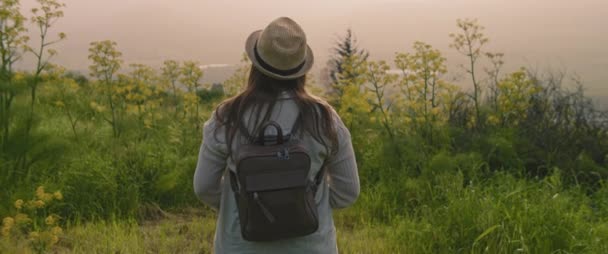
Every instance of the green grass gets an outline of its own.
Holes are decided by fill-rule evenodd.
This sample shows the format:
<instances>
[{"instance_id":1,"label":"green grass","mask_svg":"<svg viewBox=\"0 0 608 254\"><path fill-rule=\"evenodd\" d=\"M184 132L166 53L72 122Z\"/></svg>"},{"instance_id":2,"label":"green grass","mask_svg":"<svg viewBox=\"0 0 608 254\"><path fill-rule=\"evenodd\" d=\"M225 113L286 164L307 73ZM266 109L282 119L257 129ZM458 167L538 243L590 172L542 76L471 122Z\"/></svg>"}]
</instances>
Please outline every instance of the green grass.
<instances>
[{"instance_id":1,"label":"green grass","mask_svg":"<svg viewBox=\"0 0 608 254\"><path fill-rule=\"evenodd\" d=\"M58 244L51 249L49 253L212 253L213 239L215 228L215 216L188 215L174 215L167 218L155 221L149 221L139 224L134 221L121 221L111 222L107 221L93 222L70 226ZM390 246L386 239L391 233L390 227L371 227L360 230L353 228L338 228L338 242L341 253L389 253L397 249L394 245ZM4 240L0 245L0 249L8 253L28 253L29 249L26 244L15 242L8 242Z\"/></svg>"},{"instance_id":2,"label":"green grass","mask_svg":"<svg viewBox=\"0 0 608 254\"><path fill-rule=\"evenodd\" d=\"M336 211L334 215L340 253L608 253L608 218L605 210L608 188L604 185L592 199L579 189L561 187L555 174L541 181L519 179L507 174L498 174L486 181L462 186L461 174L443 174L436 176L435 185L415 184L416 180L428 184L423 178L411 179L401 191L410 198L401 200L401 206L410 207L399 214L393 210L398 208L390 202L391 198L385 191L396 190L395 186L381 185L364 189L359 201L352 208ZM148 220L103 220L66 226L67 230L57 246L52 248L50 253L211 253L215 226L215 215L203 207L171 213L154 217L154 207L148 207ZM21 241L8 242L5 238L0 246L0 253L24 253L27 246Z\"/></svg>"},{"instance_id":3,"label":"green grass","mask_svg":"<svg viewBox=\"0 0 608 254\"><path fill-rule=\"evenodd\" d=\"M52 248L48 253L180 253L211 253L215 226L215 221L213 217L206 217L195 215L173 215L165 219L153 221L147 221L140 224L134 221L107 221L91 222L78 225L71 225L57 245ZM0 247L0 253L28 253L29 250L25 244L14 242L8 242L5 238Z\"/></svg>"}]
</instances>

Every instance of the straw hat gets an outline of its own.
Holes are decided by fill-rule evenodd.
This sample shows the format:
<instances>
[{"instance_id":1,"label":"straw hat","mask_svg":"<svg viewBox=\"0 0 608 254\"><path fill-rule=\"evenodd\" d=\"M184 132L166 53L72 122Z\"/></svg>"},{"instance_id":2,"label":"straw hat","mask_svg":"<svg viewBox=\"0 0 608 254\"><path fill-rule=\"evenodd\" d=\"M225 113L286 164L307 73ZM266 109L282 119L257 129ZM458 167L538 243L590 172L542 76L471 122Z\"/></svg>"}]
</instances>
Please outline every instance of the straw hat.
<instances>
[{"instance_id":1,"label":"straw hat","mask_svg":"<svg viewBox=\"0 0 608 254\"><path fill-rule=\"evenodd\" d=\"M304 75L311 69L314 59L311 48L306 44L306 36L303 30L296 22L284 16L273 21L264 29L253 32L247 39L245 48L249 58L254 66L260 71L266 75L281 80L295 79Z\"/></svg>"}]
</instances>

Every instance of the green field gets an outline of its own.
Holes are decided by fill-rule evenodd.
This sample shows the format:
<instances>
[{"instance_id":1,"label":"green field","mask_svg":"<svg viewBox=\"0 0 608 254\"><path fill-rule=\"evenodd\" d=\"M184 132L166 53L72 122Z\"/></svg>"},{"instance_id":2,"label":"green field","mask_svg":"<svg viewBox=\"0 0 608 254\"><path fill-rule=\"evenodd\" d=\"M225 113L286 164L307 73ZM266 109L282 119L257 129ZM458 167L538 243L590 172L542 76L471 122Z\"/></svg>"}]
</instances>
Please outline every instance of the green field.
<instances>
[{"instance_id":1,"label":"green field","mask_svg":"<svg viewBox=\"0 0 608 254\"><path fill-rule=\"evenodd\" d=\"M487 51L484 29L474 20L458 20L453 35L445 37L468 64L461 69L448 70L442 52L423 42L416 42L411 49L385 61L373 61L346 36L338 45L330 66L335 74L320 84L308 78L308 90L330 102L351 132L361 179L361 195L353 207L335 211L339 250L344 253L608 253L608 114L598 109L585 94L582 83L561 73L541 73L525 68L503 74L503 54ZM203 72L196 61L164 61L160 70L143 64L123 62L119 44L109 40L92 42L88 56L81 56L91 70L86 76L52 64L53 47L67 38L53 30L53 22L62 17L63 6L54 1L40 1L41 7L33 13L21 13L16 0L0 0L0 187L0 253L211 253L216 213L196 199L191 183L202 138L202 126L219 103L244 89L250 64L245 58L234 75L221 84L202 84ZM13 68L23 55L35 56L37 64L27 71ZM472 89L463 89L446 77L457 72L468 77ZM43 43L34 43L27 38L25 28L39 32Z\"/></svg>"}]
</instances>

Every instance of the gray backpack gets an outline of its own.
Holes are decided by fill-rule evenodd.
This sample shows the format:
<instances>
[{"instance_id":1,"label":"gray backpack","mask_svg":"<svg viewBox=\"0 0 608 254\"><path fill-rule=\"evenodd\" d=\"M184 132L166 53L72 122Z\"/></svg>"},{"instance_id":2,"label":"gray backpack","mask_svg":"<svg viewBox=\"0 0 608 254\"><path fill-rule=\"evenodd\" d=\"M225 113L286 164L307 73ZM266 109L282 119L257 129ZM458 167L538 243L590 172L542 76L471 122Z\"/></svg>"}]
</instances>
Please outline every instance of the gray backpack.
<instances>
[{"instance_id":1,"label":"gray backpack","mask_svg":"<svg viewBox=\"0 0 608 254\"><path fill-rule=\"evenodd\" d=\"M262 125L258 138L249 144L241 145L236 155L236 173L230 170L230 180L238 209L242 237L249 241L270 241L303 236L313 233L318 230L318 213L315 198L316 191L323 178L323 168L316 176L314 181L310 181L308 177L311 166L311 159L307 150L299 141L292 136L284 137L280 125L271 121ZM264 133L269 126L277 130L276 143L271 145L266 145Z\"/></svg>"}]
</instances>

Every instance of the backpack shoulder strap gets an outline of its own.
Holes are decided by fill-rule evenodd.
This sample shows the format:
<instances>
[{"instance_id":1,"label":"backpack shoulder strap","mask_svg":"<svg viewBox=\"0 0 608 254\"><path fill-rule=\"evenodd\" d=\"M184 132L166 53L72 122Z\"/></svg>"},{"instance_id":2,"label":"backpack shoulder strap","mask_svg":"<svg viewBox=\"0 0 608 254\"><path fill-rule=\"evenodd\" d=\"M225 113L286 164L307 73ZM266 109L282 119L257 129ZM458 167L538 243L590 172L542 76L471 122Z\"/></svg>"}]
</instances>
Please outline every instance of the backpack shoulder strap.
<instances>
[{"instance_id":1,"label":"backpack shoulder strap","mask_svg":"<svg viewBox=\"0 0 608 254\"><path fill-rule=\"evenodd\" d=\"M233 190L234 194L237 194L237 196L240 192L239 186L238 185L236 173L229 169L227 169L229 172L230 181L231 189Z\"/></svg>"},{"instance_id":2,"label":"backpack shoulder strap","mask_svg":"<svg viewBox=\"0 0 608 254\"><path fill-rule=\"evenodd\" d=\"M302 120L301 118L301 114L298 114L297 118L296 119L293 124L289 134L290 134L291 137L295 136L298 131Z\"/></svg>"},{"instance_id":3,"label":"backpack shoulder strap","mask_svg":"<svg viewBox=\"0 0 608 254\"><path fill-rule=\"evenodd\" d=\"M316 193L318 189L321 185L325 176L326 166L326 162L324 161L319 171L315 176L314 180L311 187L312 187L313 192Z\"/></svg>"}]
</instances>

